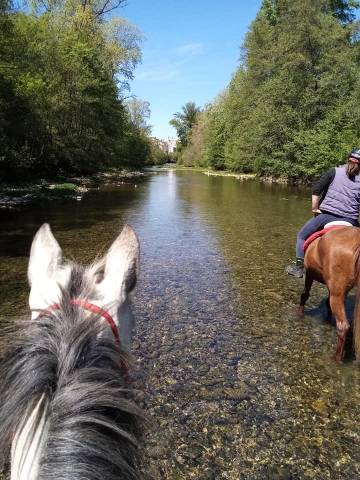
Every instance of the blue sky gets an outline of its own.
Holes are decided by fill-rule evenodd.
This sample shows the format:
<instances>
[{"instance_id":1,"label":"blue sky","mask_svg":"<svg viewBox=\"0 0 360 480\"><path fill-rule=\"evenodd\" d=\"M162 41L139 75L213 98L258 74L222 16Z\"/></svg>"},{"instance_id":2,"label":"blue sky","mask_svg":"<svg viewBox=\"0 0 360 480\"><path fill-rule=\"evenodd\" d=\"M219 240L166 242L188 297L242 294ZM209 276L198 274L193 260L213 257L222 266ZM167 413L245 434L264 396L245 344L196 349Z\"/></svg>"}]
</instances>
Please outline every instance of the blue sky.
<instances>
[{"instance_id":1,"label":"blue sky","mask_svg":"<svg viewBox=\"0 0 360 480\"><path fill-rule=\"evenodd\" d=\"M240 46L251 22L260 8L261 0L226 0L220 1L206 0L128 0L128 4L117 13L137 26L145 37L142 47L143 55L142 64L135 70L135 79L131 85L131 93L142 99L150 102L152 112L150 122L153 127L153 135L160 138L175 137L176 133L169 123L174 113L181 110L182 105L189 101L194 101L201 106L213 100L228 83L239 62Z\"/></svg>"}]
</instances>

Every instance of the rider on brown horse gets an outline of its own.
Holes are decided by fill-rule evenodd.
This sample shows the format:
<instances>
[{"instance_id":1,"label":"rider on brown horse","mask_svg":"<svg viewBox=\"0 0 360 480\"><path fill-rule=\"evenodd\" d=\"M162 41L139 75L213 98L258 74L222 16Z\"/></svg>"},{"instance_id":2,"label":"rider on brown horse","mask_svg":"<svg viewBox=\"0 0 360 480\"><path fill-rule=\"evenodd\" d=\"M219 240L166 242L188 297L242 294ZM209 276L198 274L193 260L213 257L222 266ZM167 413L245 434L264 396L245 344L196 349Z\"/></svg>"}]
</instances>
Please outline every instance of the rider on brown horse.
<instances>
[{"instance_id":1,"label":"rider on brown horse","mask_svg":"<svg viewBox=\"0 0 360 480\"><path fill-rule=\"evenodd\" d=\"M298 233L296 247L296 259L295 263L286 267L286 272L298 278L302 277L304 273L304 252L303 248L305 240L312 234L317 231L322 229L329 222L342 220L348 222L352 225L359 226L358 220L360 205L360 149L357 149L348 154L347 164L328 170L314 186L312 192L312 210L315 216L305 224Z\"/></svg>"}]
</instances>

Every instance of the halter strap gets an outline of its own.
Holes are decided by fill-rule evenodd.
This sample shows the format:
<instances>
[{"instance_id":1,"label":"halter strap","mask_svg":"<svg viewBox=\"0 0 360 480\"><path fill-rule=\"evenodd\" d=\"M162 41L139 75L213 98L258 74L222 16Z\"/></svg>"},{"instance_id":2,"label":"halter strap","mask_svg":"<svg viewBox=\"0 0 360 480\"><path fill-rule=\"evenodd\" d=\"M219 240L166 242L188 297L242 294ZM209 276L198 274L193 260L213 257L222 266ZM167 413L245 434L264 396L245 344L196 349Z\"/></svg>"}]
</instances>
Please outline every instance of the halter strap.
<instances>
[{"instance_id":1,"label":"halter strap","mask_svg":"<svg viewBox=\"0 0 360 480\"><path fill-rule=\"evenodd\" d=\"M86 310L90 311L99 315L103 317L108 323L110 327L117 342L120 343L120 338L118 329L115 322L110 314L106 311L96 305L80 299L75 299L70 302L75 305L81 306Z\"/></svg>"},{"instance_id":2,"label":"halter strap","mask_svg":"<svg viewBox=\"0 0 360 480\"><path fill-rule=\"evenodd\" d=\"M96 305L81 299L72 299L71 304L79 306L91 312L95 313L99 315L105 319L109 325L112 331L117 344L120 348L120 338L119 331L114 320L110 314L106 311L100 307ZM128 365L125 359L121 357L120 361L122 370L126 384L130 382L129 370ZM38 318L42 317L53 310L57 310L61 308L59 303L55 303L40 312Z\"/></svg>"},{"instance_id":3,"label":"halter strap","mask_svg":"<svg viewBox=\"0 0 360 480\"><path fill-rule=\"evenodd\" d=\"M71 304L79 306L90 312L95 313L99 315L105 319L109 325L118 344L120 344L120 337L118 329L115 322L110 314L106 311L100 307L96 305L81 299L72 299ZM41 311L38 317L39 318L43 317L47 313L56 310L60 309L60 303L55 303L45 309L45 310Z\"/></svg>"}]
</instances>

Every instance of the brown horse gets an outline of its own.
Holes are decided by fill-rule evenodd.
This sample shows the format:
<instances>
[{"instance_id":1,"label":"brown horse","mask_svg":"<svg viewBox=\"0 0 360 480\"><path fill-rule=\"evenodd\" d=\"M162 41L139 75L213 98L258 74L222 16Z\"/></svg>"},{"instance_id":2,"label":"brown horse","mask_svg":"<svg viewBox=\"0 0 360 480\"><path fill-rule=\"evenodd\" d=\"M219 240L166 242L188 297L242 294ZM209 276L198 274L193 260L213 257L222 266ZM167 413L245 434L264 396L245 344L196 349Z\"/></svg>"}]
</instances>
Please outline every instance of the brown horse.
<instances>
[{"instance_id":1,"label":"brown horse","mask_svg":"<svg viewBox=\"0 0 360 480\"><path fill-rule=\"evenodd\" d=\"M343 359L345 342L350 325L346 315L345 300L348 293L358 283L359 275L360 240L360 228L354 227L343 227L329 232L313 241L306 251L304 262L305 268L305 285L300 302L300 315L304 316L304 306L309 297L311 287L314 280L326 285L329 293L327 302L329 319L333 313L336 319L337 341L334 359L339 362ZM359 292L356 296L356 304L353 323L353 333L356 358L360 360L360 305Z\"/></svg>"}]
</instances>

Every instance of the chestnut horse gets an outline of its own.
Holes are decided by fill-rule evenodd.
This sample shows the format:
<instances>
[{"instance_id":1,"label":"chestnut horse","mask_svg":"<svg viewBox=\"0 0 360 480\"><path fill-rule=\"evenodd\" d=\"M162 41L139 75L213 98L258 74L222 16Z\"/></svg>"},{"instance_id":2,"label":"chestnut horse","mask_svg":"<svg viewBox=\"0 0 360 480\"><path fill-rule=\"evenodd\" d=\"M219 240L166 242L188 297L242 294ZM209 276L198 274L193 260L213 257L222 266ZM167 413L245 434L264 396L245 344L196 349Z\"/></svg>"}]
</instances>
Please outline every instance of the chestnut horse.
<instances>
[{"instance_id":1,"label":"chestnut horse","mask_svg":"<svg viewBox=\"0 0 360 480\"><path fill-rule=\"evenodd\" d=\"M303 317L305 304L309 297L310 291L314 280L326 285L329 293L327 303L329 320L333 313L336 319L337 343L334 357L337 362L343 361L344 347L348 331L350 327L345 308L345 302L347 295L352 288L357 285L359 277L360 239L360 228L347 226L329 232L313 241L307 248L304 260L305 272L305 287L301 296L299 313ZM356 305L353 323L353 333L356 358L360 360L360 305L359 292L356 296Z\"/></svg>"}]
</instances>

